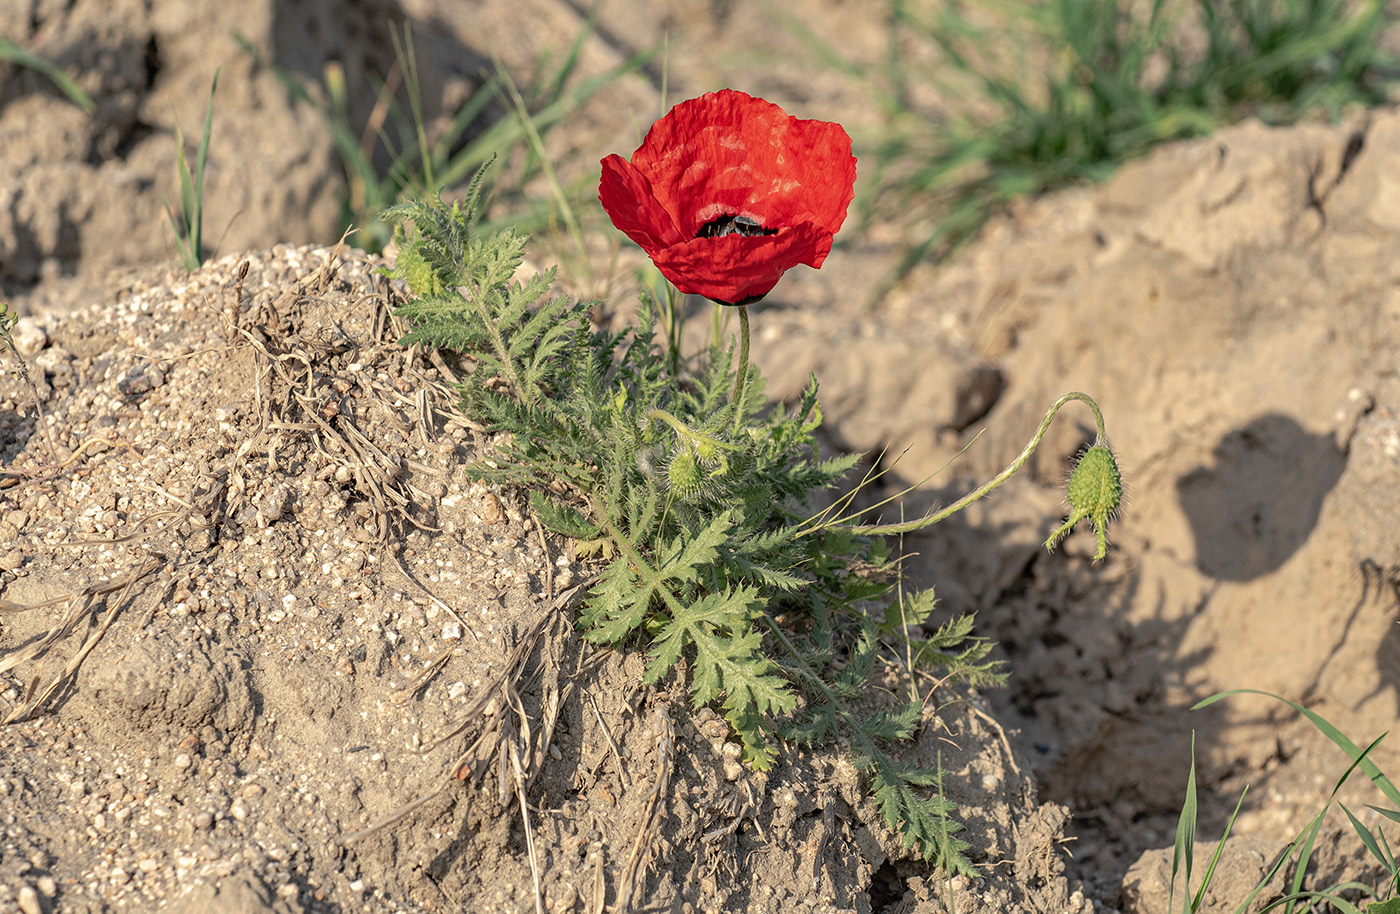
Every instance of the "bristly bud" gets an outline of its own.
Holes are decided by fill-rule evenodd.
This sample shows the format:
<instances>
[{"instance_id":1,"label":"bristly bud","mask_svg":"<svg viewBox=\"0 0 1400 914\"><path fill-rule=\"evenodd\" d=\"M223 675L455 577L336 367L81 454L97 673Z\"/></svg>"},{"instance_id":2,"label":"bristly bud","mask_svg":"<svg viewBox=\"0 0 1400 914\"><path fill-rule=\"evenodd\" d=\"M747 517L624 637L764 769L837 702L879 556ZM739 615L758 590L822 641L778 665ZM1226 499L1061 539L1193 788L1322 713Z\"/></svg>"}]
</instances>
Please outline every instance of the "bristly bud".
<instances>
[{"instance_id":1,"label":"bristly bud","mask_svg":"<svg viewBox=\"0 0 1400 914\"><path fill-rule=\"evenodd\" d=\"M699 491L704 481L701 469L693 453L687 449L683 449L671 459L667 473L671 490L681 499L687 499Z\"/></svg>"},{"instance_id":2,"label":"bristly bud","mask_svg":"<svg viewBox=\"0 0 1400 914\"><path fill-rule=\"evenodd\" d=\"M1067 497L1071 510L1066 522L1047 539L1045 545L1050 551L1086 517L1093 525L1097 541L1097 547L1094 562L1102 561L1107 555L1107 528L1110 521L1115 517L1122 499L1122 486L1121 475L1113 455L1106 442L1100 439L1080 456L1067 484Z\"/></svg>"}]
</instances>

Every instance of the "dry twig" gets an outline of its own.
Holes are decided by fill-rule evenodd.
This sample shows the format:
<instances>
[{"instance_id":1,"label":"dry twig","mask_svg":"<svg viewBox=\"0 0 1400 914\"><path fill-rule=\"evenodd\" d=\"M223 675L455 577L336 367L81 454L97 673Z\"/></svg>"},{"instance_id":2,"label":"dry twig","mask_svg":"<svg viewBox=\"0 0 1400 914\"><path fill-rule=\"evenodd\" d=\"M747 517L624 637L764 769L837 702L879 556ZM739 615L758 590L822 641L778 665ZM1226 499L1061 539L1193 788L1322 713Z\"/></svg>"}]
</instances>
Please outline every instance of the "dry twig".
<instances>
[{"instance_id":1,"label":"dry twig","mask_svg":"<svg viewBox=\"0 0 1400 914\"><path fill-rule=\"evenodd\" d=\"M95 615L99 604L105 603L106 611L96 629L90 632L82 645L41 693L38 689L39 676L32 679L25 698L0 722L1 726L26 719L34 714L45 702L71 679L83 662L104 636L126 602L134 585L161 565L157 560L149 558L134 570L121 578L95 583L57 599L26 605L0 600L0 611L13 614L65 603L70 605L69 611L39 640L0 659L0 674L27 662L41 660L54 645L68 637L82 621ZM115 600L99 600L114 592L121 592Z\"/></svg>"}]
</instances>

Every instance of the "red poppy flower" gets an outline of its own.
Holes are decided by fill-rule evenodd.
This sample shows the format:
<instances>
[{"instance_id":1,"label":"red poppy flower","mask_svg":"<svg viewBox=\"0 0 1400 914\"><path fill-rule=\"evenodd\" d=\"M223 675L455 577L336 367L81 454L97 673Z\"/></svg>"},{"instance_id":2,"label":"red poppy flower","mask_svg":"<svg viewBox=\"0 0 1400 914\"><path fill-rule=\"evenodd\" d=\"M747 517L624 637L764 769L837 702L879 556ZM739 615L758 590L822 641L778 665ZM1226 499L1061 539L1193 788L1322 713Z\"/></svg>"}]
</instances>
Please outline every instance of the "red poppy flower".
<instances>
[{"instance_id":1,"label":"red poppy flower","mask_svg":"<svg viewBox=\"0 0 1400 914\"><path fill-rule=\"evenodd\" d=\"M856 162L849 137L839 124L794 118L770 102L728 88L677 104L653 126L630 162L615 154L603 159L599 199L615 225L645 250L663 274L682 292L698 294L722 304L748 304L768 294L786 270L801 263L820 268L853 198Z\"/></svg>"}]
</instances>

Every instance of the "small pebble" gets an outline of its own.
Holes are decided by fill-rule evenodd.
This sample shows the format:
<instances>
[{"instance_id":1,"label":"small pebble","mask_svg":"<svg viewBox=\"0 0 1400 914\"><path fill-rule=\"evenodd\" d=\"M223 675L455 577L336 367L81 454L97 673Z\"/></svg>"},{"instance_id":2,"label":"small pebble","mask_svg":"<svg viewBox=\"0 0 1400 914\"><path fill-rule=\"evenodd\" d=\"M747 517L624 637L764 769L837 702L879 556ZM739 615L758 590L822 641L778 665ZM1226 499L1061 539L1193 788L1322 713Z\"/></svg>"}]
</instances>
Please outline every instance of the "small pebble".
<instances>
[{"instance_id":1,"label":"small pebble","mask_svg":"<svg viewBox=\"0 0 1400 914\"><path fill-rule=\"evenodd\" d=\"M44 350L34 358L34 366L43 371L56 373L67 367L68 363L72 358L70 353L61 347L55 346Z\"/></svg>"},{"instance_id":2,"label":"small pebble","mask_svg":"<svg viewBox=\"0 0 1400 914\"><path fill-rule=\"evenodd\" d=\"M480 504L480 512L483 522L488 525L500 524L505 518L505 512L499 498L493 494L488 493L482 497Z\"/></svg>"},{"instance_id":3,"label":"small pebble","mask_svg":"<svg viewBox=\"0 0 1400 914\"><path fill-rule=\"evenodd\" d=\"M33 887L26 885L21 887L18 893L18 903L20 910L26 914L43 914L43 910L40 903L38 895Z\"/></svg>"},{"instance_id":4,"label":"small pebble","mask_svg":"<svg viewBox=\"0 0 1400 914\"><path fill-rule=\"evenodd\" d=\"M11 332L11 336L16 350L20 354L26 356L33 356L42 350L49 342L47 331L32 318L24 317L19 320Z\"/></svg>"}]
</instances>

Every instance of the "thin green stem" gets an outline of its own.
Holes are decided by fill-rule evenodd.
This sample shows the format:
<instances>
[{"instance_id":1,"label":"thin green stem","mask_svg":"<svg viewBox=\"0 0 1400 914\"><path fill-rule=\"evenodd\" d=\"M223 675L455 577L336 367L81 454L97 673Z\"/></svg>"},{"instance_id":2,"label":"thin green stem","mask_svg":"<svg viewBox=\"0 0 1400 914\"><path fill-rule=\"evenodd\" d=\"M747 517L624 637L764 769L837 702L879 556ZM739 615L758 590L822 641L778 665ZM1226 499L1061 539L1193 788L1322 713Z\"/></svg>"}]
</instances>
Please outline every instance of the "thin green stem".
<instances>
[{"instance_id":1,"label":"thin green stem","mask_svg":"<svg viewBox=\"0 0 1400 914\"><path fill-rule=\"evenodd\" d=\"M740 431L745 413L744 407L750 352L750 323L747 305L739 305L740 323L740 355L732 401L735 413L734 422L734 430L736 434Z\"/></svg>"},{"instance_id":2,"label":"thin green stem","mask_svg":"<svg viewBox=\"0 0 1400 914\"><path fill-rule=\"evenodd\" d=\"M1044 437L1060 409L1072 400L1083 402L1091 408L1096 419L1097 444L1105 441L1105 422L1099 405L1088 395L1081 392L1070 392L1058 399L1047 412L1038 430L1019 455L1003 470L985 484L943 509L917 520L894 524L878 525L847 525L833 524L813 529L826 529L858 535L888 535L908 533L927 528L959 512L975 501L990 493L1021 469L1030 458Z\"/></svg>"},{"instance_id":3,"label":"thin green stem","mask_svg":"<svg viewBox=\"0 0 1400 914\"><path fill-rule=\"evenodd\" d=\"M793 660L793 670L801 674L803 679L820 693L847 722L854 727L855 721L837 696L816 671L811 668L804 656L796 647L777 623L766 611L760 616L768 628Z\"/></svg>"}]
</instances>

